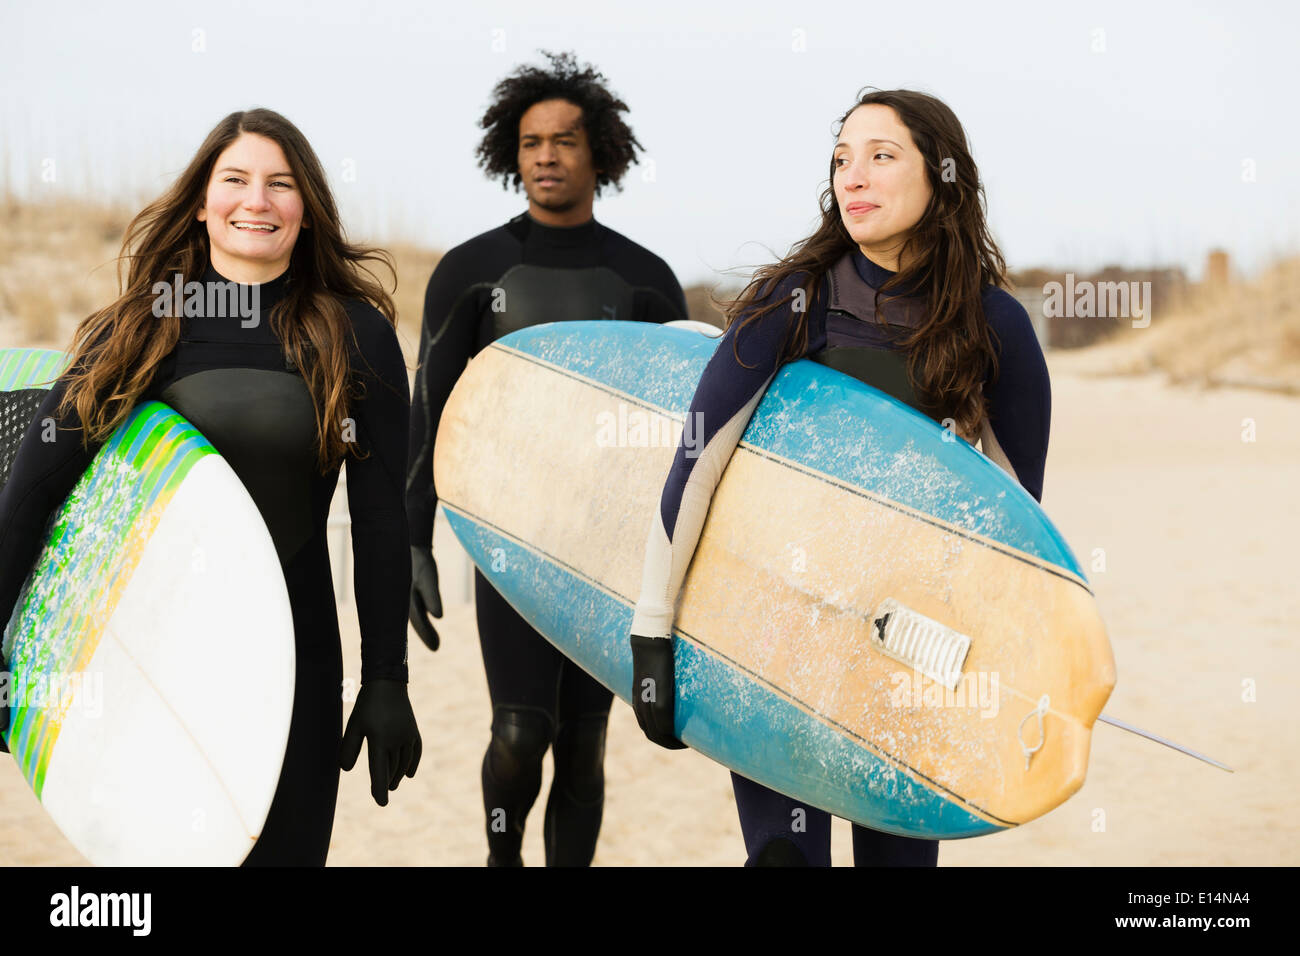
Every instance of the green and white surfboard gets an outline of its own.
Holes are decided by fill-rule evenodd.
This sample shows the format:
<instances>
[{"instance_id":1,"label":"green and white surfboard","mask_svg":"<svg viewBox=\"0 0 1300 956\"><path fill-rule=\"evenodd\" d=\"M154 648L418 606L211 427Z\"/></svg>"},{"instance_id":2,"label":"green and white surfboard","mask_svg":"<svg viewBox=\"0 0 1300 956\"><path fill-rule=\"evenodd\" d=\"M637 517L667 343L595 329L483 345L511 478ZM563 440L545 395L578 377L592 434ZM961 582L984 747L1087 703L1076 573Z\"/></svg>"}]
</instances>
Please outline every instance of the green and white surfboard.
<instances>
[{"instance_id":1,"label":"green and white surfboard","mask_svg":"<svg viewBox=\"0 0 1300 956\"><path fill-rule=\"evenodd\" d=\"M231 865L240 863L258 838L278 782L292 711L295 664L292 615L274 545L253 501L227 463L193 426L161 402L139 405L106 443L51 521L47 540L3 634L11 675L9 749L32 789L63 833L92 863L108 865ZM67 362L59 351L0 349L0 483L7 481L15 453L44 393ZM55 440L78 440L52 432Z\"/></svg>"}]
</instances>

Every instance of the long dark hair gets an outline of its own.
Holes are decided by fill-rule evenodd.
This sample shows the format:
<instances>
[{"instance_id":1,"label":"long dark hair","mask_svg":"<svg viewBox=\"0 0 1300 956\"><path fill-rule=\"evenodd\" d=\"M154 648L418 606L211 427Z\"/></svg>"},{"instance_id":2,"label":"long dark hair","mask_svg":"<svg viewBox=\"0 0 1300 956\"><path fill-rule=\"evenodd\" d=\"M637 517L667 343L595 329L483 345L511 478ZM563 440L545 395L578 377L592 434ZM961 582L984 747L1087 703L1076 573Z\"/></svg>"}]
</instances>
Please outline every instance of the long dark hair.
<instances>
[{"instance_id":1,"label":"long dark hair","mask_svg":"<svg viewBox=\"0 0 1300 956\"><path fill-rule=\"evenodd\" d=\"M882 320L881 304L907 290L925 298L928 306L922 327L897 341L908 353L909 378L923 401L954 421L961 434L976 435L987 408L981 388L986 373L997 376L997 355L980 299L983 285L1006 286L1006 264L986 224L984 190L959 119L943 102L927 94L905 90L867 92L839 119L839 129L858 107L878 103L892 108L910 133L923 158L932 195L929 205L901 248L899 273L876 292L877 319ZM740 329L795 297L766 302L781 281L800 272L808 275L802 286L807 302L814 298L829 269L856 244L843 224L834 189L834 159L832 155L827 186L820 196L821 222L811 236L795 244L783 259L760 268L737 297L723 304L729 325L740 318ZM797 358L807 348L807 309L797 310L786 337L783 360ZM947 159L952 160L948 182L943 175Z\"/></svg>"},{"instance_id":2,"label":"long dark hair","mask_svg":"<svg viewBox=\"0 0 1300 956\"><path fill-rule=\"evenodd\" d=\"M153 286L179 273L187 280L201 276L210 254L206 225L196 220L215 163L222 151L245 132L262 136L280 145L304 198L304 223L291 254L289 288L270 314L270 326L284 345L286 357L299 369L313 397L317 419L319 463L323 471L344 458L350 446L343 440L341 424L348 416L350 365L346 336L353 334L342 298L369 300L395 326L395 307L386 289L362 263L380 261L393 273L392 260L384 250L347 243L322 165L304 136L286 117L268 109L229 113L210 133L174 184L133 219L127 228L118 260L119 297L114 303L82 320L74 336L67 388L59 413L75 407L83 423L86 440L104 440L123 420L151 382L158 364L177 346L180 328L180 303L174 303L172 314L158 318L153 312Z\"/></svg>"}]
</instances>

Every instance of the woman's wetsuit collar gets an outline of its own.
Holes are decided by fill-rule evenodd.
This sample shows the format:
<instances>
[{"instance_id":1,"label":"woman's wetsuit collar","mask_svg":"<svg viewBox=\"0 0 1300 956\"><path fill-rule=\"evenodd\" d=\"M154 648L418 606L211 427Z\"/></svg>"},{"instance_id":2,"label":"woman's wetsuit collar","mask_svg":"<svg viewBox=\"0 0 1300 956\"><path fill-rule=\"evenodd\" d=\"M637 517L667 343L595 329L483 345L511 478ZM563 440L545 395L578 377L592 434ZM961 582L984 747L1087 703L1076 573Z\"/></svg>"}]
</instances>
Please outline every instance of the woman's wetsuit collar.
<instances>
[{"instance_id":1,"label":"woman's wetsuit collar","mask_svg":"<svg viewBox=\"0 0 1300 956\"><path fill-rule=\"evenodd\" d=\"M290 282L291 268L287 268L284 272L275 278L262 283L239 283L220 274L209 260L203 276L203 282L216 282L227 283L234 282L243 289L251 289L256 288L261 307L265 308L268 304L279 301L285 294Z\"/></svg>"},{"instance_id":2,"label":"woman's wetsuit collar","mask_svg":"<svg viewBox=\"0 0 1300 956\"><path fill-rule=\"evenodd\" d=\"M895 277L897 273L884 268L867 258L860 248L855 246L851 251L854 266L857 273L862 280L870 286L878 290L883 288L884 284ZM916 295L923 283L917 280L910 288L906 287L896 294L909 295Z\"/></svg>"}]
</instances>

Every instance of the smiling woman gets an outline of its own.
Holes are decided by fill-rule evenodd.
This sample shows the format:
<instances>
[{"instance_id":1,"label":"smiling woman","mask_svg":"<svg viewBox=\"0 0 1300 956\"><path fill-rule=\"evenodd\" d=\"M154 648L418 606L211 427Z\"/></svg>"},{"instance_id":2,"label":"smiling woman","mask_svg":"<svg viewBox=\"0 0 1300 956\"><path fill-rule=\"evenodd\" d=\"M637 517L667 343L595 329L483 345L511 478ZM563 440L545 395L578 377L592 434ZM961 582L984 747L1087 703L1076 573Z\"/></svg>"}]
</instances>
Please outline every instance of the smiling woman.
<instances>
[{"instance_id":1,"label":"smiling woman","mask_svg":"<svg viewBox=\"0 0 1300 956\"><path fill-rule=\"evenodd\" d=\"M304 203L280 145L267 137L245 132L221 153L197 218L207 223L212 265L218 272L239 282L254 284L269 281L286 271L304 219Z\"/></svg>"},{"instance_id":2,"label":"smiling woman","mask_svg":"<svg viewBox=\"0 0 1300 956\"><path fill-rule=\"evenodd\" d=\"M364 265L387 254L347 243L321 164L301 132L276 112L260 109L230 114L214 128L173 186L132 220L123 243L118 300L83 320L75 334L70 367L48 393L23 441L0 497L0 620L7 620L39 548L46 522L109 436L136 405L155 398L177 410L215 446L244 484L270 531L290 598L297 669L289 739L274 801L247 864L324 865L329 845L340 769L350 769L367 739L372 793L382 807L402 776L414 775L422 747L406 692L406 619L410 566L403 486L409 413L407 375L395 333L393 301ZM326 536L328 506L345 465L352 525L356 600L362 634L362 684L345 735L342 731L341 648ZM59 425L58 441L43 441L40 423L51 419ZM252 316L221 307L226 293L237 303L252 303ZM157 288L187 289L161 305Z\"/></svg>"}]
</instances>

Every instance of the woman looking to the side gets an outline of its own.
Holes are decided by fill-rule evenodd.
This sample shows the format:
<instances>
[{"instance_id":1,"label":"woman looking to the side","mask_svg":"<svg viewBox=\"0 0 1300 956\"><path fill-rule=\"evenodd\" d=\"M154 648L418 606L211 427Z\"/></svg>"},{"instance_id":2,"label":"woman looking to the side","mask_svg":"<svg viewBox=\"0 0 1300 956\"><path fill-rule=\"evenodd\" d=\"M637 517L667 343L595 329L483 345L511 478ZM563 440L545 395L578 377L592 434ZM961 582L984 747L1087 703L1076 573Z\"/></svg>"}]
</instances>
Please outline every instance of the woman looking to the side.
<instances>
[{"instance_id":1,"label":"woman looking to the side","mask_svg":"<svg viewBox=\"0 0 1300 956\"><path fill-rule=\"evenodd\" d=\"M865 94L842 118L830 159L830 181L821 198L821 225L782 260L761 269L728 309L728 326L697 387L687 420L703 422L703 450L695 457L679 446L649 532L641 593L631 628L636 715L648 739L668 748L682 747L675 734L672 631L676 599L700 536L716 484L779 366L807 356L887 392L959 433L1015 477L1038 500L1041 496L1050 417L1050 389L1045 362L1030 319L1022 306L1005 290L1005 263L985 224L982 186L959 121L944 103L926 94L896 89ZM830 865L830 816L733 773L733 785L750 865ZM897 836L855 824L852 829L856 865L936 865L939 841ZM641 694L651 680L657 693Z\"/></svg>"}]
</instances>

